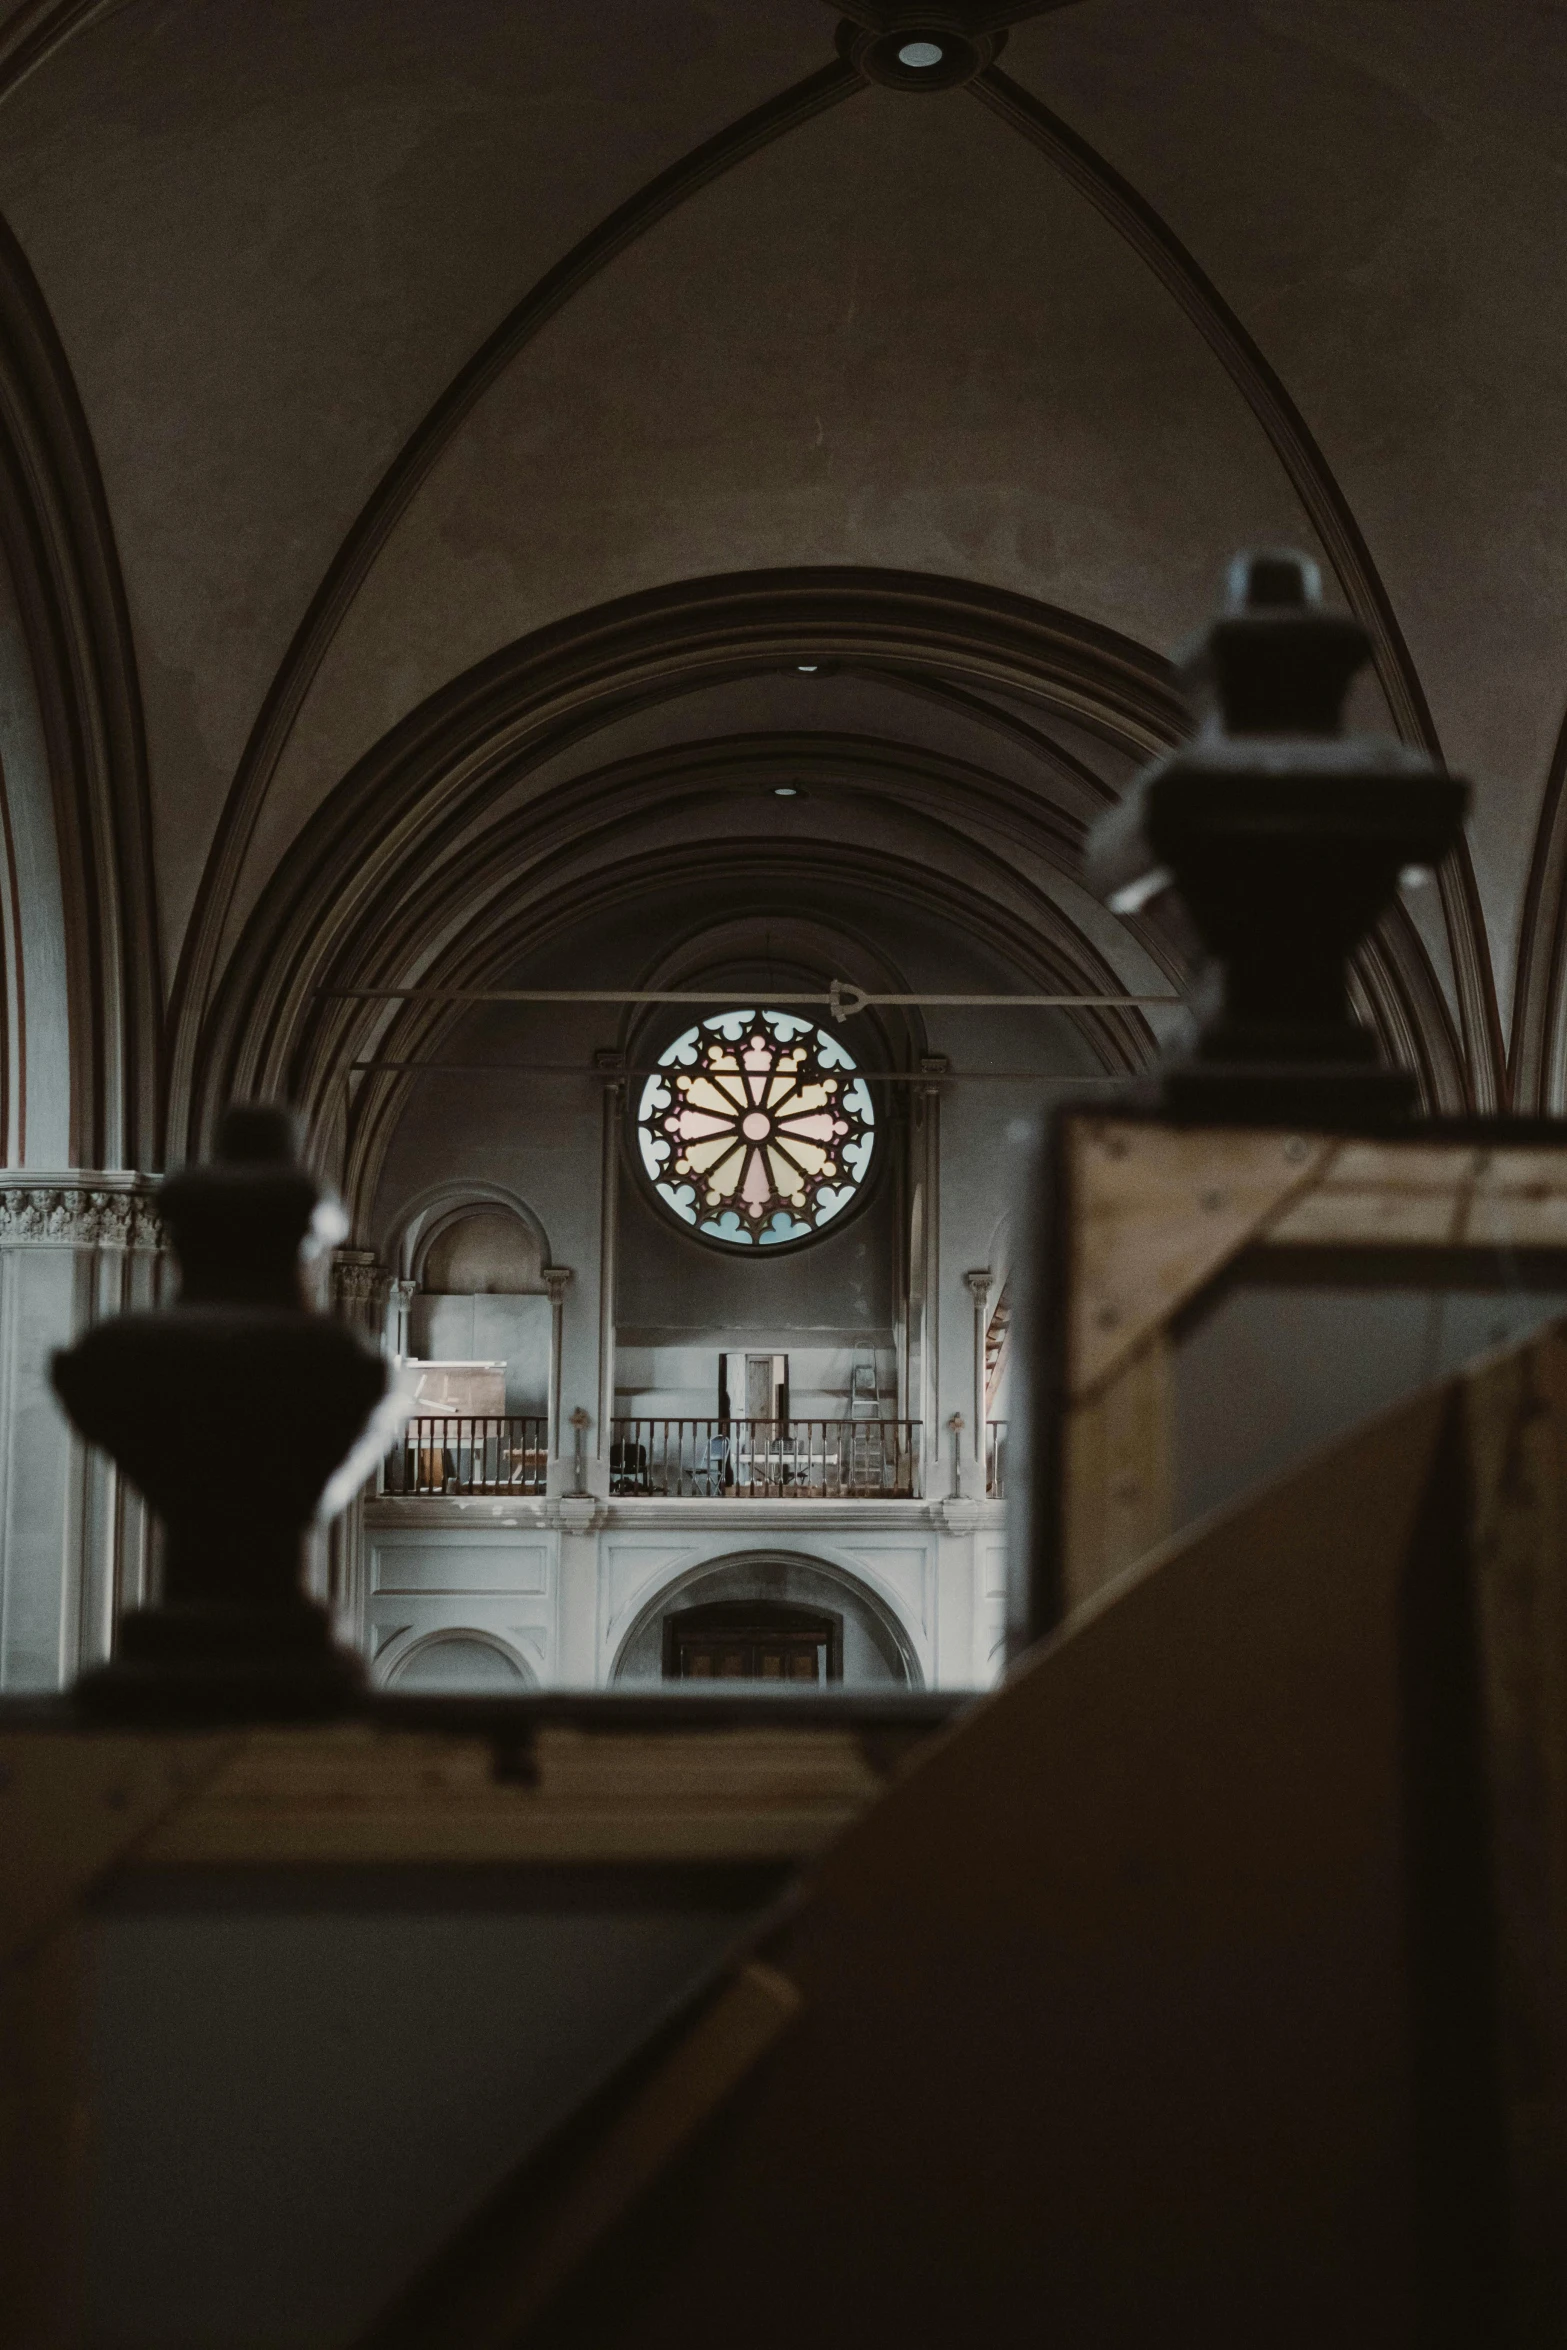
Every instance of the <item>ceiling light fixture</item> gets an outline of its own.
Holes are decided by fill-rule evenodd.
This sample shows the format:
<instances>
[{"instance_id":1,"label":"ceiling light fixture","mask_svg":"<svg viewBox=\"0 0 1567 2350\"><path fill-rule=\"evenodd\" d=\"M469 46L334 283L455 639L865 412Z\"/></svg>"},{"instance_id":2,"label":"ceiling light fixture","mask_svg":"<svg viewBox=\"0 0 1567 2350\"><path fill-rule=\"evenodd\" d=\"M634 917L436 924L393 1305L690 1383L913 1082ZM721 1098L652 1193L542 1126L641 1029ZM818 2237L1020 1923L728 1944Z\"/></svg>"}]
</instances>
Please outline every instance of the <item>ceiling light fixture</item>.
<instances>
[{"instance_id":1,"label":"ceiling light fixture","mask_svg":"<svg viewBox=\"0 0 1567 2350\"><path fill-rule=\"evenodd\" d=\"M796 664L799 674L816 674L820 665L813 663Z\"/></svg>"},{"instance_id":2,"label":"ceiling light fixture","mask_svg":"<svg viewBox=\"0 0 1567 2350\"><path fill-rule=\"evenodd\" d=\"M790 785L781 785L773 787L774 796L785 797L799 796L798 787Z\"/></svg>"},{"instance_id":3,"label":"ceiling light fixture","mask_svg":"<svg viewBox=\"0 0 1567 2350\"><path fill-rule=\"evenodd\" d=\"M845 21L840 25L837 38L839 53L867 79L887 87L925 94L956 88L969 81L990 65L1006 42L1006 30L963 32L921 23L916 19L880 33Z\"/></svg>"}]
</instances>

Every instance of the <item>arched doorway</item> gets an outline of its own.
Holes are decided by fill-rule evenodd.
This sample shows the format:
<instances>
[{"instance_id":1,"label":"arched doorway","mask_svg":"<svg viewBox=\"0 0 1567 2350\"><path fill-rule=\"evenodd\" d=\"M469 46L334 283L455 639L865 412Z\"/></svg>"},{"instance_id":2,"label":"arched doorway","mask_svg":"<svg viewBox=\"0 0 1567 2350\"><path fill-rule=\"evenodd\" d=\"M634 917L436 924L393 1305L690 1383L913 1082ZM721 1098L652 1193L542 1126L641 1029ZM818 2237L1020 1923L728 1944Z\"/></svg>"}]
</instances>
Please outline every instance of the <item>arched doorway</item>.
<instances>
[{"instance_id":1,"label":"arched doorway","mask_svg":"<svg viewBox=\"0 0 1567 2350\"><path fill-rule=\"evenodd\" d=\"M813 1650L813 1668L804 1686L835 1682L847 1688L921 1687L923 1679L909 1634L889 1605L860 1578L833 1563L795 1553L757 1552L707 1562L672 1579L643 1607L617 1652L609 1679L616 1685L717 1678L751 1682L794 1679L790 1670L767 1671L768 1658L786 1662ZM706 1654L711 1665L739 1653L754 1670L681 1671L682 1659Z\"/></svg>"}]
</instances>

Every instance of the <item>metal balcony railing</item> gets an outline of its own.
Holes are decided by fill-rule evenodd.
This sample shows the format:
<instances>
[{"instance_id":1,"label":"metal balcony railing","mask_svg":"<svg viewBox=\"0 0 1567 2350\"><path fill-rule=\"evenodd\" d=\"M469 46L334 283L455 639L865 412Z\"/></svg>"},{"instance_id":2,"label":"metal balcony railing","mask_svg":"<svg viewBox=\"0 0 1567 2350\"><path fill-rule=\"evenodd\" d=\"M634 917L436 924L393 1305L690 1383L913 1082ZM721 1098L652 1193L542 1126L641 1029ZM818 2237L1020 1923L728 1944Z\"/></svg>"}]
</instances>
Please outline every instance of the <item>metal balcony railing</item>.
<instances>
[{"instance_id":1,"label":"metal balcony railing","mask_svg":"<svg viewBox=\"0 0 1567 2350\"><path fill-rule=\"evenodd\" d=\"M383 1461L380 1490L386 1496L507 1493L541 1494L545 1493L549 1434L544 1417L453 1415L423 1415L408 1420L402 1438Z\"/></svg>"},{"instance_id":2,"label":"metal balcony railing","mask_svg":"<svg viewBox=\"0 0 1567 2350\"><path fill-rule=\"evenodd\" d=\"M611 1422L610 1493L619 1496L701 1496L720 1499L869 1499L916 1498L920 1491L920 1422L908 1420L826 1419L755 1420L751 1419L622 1418Z\"/></svg>"},{"instance_id":3,"label":"metal balcony railing","mask_svg":"<svg viewBox=\"0 0 1567 2350\"><path fill-rule=\"evenodd\" d=\"M989 1498L1006 1499L1006 1455L1009 1423L1005 1420L989 1420L986 1424L986 1493Z\"/></svg>"}]
</instances>

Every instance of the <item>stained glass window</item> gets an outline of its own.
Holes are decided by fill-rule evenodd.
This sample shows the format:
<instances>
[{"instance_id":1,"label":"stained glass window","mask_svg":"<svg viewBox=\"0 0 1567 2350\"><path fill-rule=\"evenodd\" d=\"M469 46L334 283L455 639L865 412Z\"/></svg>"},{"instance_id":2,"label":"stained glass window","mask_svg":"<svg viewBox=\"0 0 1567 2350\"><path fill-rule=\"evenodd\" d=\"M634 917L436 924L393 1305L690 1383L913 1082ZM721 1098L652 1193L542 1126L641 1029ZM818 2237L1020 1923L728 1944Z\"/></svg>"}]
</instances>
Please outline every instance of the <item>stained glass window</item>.
<instances>
[{"instance_id":1,"label":"stained glass window","mask_svg":"<svg viewBox=\"0 0 1567 2350\"><path fill-rule=\"evenodd\" d=\"M874 1144L874 1114L869 1087L839 1039L802 1018L774 1009L733 1009L707 1018L670 1044L645 1085L638 1108L638 1137L643 1163L658 1195L675 1216L713 1240L744 1248L802 1241L821 1231L850 1206L869 1172Z\"/></svg>"}]
</instances>

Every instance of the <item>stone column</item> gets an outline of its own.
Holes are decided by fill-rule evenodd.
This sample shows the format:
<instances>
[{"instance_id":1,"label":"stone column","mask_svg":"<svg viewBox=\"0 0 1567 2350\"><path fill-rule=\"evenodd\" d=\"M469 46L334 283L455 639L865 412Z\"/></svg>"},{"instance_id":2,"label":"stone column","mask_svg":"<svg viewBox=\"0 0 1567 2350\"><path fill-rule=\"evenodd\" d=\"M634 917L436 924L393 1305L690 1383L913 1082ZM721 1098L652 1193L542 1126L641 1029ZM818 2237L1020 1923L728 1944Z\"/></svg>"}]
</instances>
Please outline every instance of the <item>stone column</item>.
<instances>
[{"instance_id":1,"label":"stone column","mask_svg":"<svg viewBox=\"0 0 1567 2350\"><path fill-rule=\"evenodd\" d=\"M366 1644L367 1596L363 1511L369 1481L324 1531L324 1589L317 1592L334 1610L339 1636L363 1650ZM331 1272L331 1309L336 1316L361 1332L379 1351L386 1352L389 1294L394 1285L388 1269L377 1261L372 1250L339 1247L333 1254Z\"/></svg>"},{"instance_id":2,"label":"stone column","mask_svg":"<svg viewBox=\"0 0 1567 2350\"><path fill-rule=\"evenodd\" d=\"M921 1269L922 1308L920 1342L920 1408L926 1498L937 1498L945 1491L948 1472L944 1449L939 1440L940 1401L940 1246L941 1190L940 1133L941 1086L937 1081L949 1066L946 1055L928 1055L921 1058L921 1071L931 1081L917 1088L920 1117L920 1159L922 1264Z\"/></svg>"},{"instance_id":3,"label":"stone column","mask_svg":"<svg viewBox=\"0 0 1567 2350\"><path fill-rule=\"evenodd\" d=\"M603 1493L608 1489L609 1455L616 1383L616 1275L618 1244L618 1206L621 1136L625 1097L624 1055L603 1050L595 1055L595 1064L604 1078L603 1092L599 1290L600 1329L599 1344L598 1423L594 1433L595 1478L593 1490Z\"/></svg>"},{"instance_id":4,"label":"stone column","mask_svg":"<svg viewBox=\"0 0 1567 2350\"><path fill-rule=\"evenodd\" d=\"M987 1428L986 1353L989 1296L993 1285L992 1271L987 1268L970 1270L963 1276L974 1300L974 1367L972 1420L973 1438L970 1456L973 1473L973 1487L977 1498L984 1498Z\"/></svg>"},{"instance_id":5,"label":"stone column","mask_svg":"<svg viewBox=\"0 0 1567 2350\"><path fill-rule=\"evenodd\" d=\"M559 1459L561 1448L561 1403L564 1338L564 1302L566 1289L574 1277L572 1268L551 1265L542 1268L542 1275L550 1301L551 1311L551 1329L547 1407L547 1439L549 1459L553 1463Z\"/></svg>"},{"instance_id":6,"label":"stone column","mask_svg":"<svg viewBox=\"0 0 1567 2350\"><path fill-rule=\"evenodd\" d=\"M157 1302L165 1257L149 1179L131 1172L0 1170L0 1690L56 1690L111 1653L117 1614L152 1597L147 1513L106 1457L82 1445L70 1429L49 1385L49 1357L101 1317Z\"/></svg>"},{"instance_id":7,"label":"stone column","mask_svg":"<svg viewBox=\"0 0 1567 2350\"><path fill-rule=\"evenodd\" d=\"M388 1278L386 1291L384 1337L385 1350L395 1363L407 1360L409 1351L410 1315L412 1301L417 1292L418 1283L408 1278Z\"/></svg>"}]
</instances>

